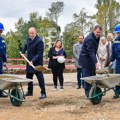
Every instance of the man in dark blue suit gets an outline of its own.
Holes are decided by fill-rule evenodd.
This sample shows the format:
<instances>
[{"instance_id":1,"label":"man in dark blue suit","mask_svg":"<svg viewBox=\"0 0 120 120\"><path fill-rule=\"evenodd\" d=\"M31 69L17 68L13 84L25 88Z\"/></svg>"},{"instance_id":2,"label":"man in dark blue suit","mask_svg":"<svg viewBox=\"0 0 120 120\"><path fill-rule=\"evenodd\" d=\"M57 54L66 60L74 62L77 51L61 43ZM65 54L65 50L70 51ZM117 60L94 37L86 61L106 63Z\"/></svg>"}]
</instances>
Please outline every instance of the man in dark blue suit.
<instances>
[{"instance_id":1,"label":"man in dark blue suit","mask_svg":"<svg viewBox=\"0 0 120 120\"><path fill-rule=\"evenodd\" d=\"M100 65L97 60L96 55L97 51L100 38L100 35L102 30L101 26L97 25L96 25L93 30L84 40L81 51L79 58L79 63L82 67L83 77L93 76L97 74L95 72L97 67L98 69L100 66ZM89 95L89 92L91 88L91 84L88 83L84 81L84 86L86 97L90 96Z\"/></svg>"},{"instance_id":2,"label":"man in dark blue suit","mask_svg":"<svg viewBox=\"0 0 120 120\"><path fill-rule=\"evenodd\" d=\"M44 44L40 37L38 36L35 28L34 27L30 27L32 28L29 28L28 32L29 36L26 40L26 42L22 51L22 52L24 55L27 50L27 57L28 59L34 66L43 65L43 56L44 48ZM39 99L43 99L46 98L45 85L43 74L42 72L38 71L37 71L34 69L33 68L30 64L27 63L26 70L26 78L33 79L33 77L34 73L37 77L39 84L39 85L41 89L41 97L40 95ZM33 94L33 82L29 82L31 83L28 83L28 90L26 94L24 95L27 96L32 96Z\"/></svg>"}]
</instances>

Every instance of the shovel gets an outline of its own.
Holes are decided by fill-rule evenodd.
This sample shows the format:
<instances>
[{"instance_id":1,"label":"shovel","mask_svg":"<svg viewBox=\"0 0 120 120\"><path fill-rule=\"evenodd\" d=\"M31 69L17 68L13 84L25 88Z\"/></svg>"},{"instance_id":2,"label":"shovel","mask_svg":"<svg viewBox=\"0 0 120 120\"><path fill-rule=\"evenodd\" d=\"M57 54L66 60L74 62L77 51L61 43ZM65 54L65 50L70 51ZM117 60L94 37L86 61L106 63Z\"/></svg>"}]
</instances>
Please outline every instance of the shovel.
<instances>
[{"instance_id":1,"label":"shovel","mask_svg":"<svg viewBox=\"0 0 120 120\"><path fill-rule=\"evenodd\" d=\"M25 56L21 51L20 54L29 64L30 65L37 71L41 71L48 70L46 68L40 65L39 66L35 66L32 64L31 63Z\"/></svg>"},{"instance_id":2,"label":"shovel","mask_svg":"<svg viewBox=\"0 0 120 120\"><path fill-rule=\"evenodd\" d=\"M97 74L109 74L109 72L108 67L102 68L100 67L102 66L99 66L99 67L96 71ZM100 62L98 56L96 55L97 60L99 64L101 63Z\"/></svg>"}]
</instances>

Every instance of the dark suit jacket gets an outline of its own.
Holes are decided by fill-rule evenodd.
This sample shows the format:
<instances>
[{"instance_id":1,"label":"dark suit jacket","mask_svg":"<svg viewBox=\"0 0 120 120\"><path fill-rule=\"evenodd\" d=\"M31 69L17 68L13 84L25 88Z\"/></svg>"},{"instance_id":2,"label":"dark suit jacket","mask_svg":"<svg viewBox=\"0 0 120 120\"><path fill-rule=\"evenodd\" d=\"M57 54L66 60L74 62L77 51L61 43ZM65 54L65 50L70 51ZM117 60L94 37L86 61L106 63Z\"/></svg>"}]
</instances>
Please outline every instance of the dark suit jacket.
<instances>
[{"instance_id":1,"label":"dark suit jacket","mask_svg":"<svg viewBox=\"0 0 120 120\"><path fill-rule=\"evenodd\" d=\"M22 53L25 53L27 50L27 57L29 61L32 61L35 66L42 65L43 65L43 56L44 48L44 44L40 37L37 35L36 36L34 39L34 40L29 39L31 38L27 38L26 42L22 51ZM27 68L26 69L28 73L35 73L35 71L27 62Z\"/></svg>"},{"instance_id":2,"label":"dark suit jacket","mask_svg":"<svg viewBox=\"0 0 120 120\"><path fill-rule=\"evenodd\" d=\"M95 65L97 62L96 54L97 52L99 42L100 38L97 38L97 40L93 32L91 32L84 40L81 51L79 58L79 63L82 67L95 69Z\"/></svg>"}]
</instances>

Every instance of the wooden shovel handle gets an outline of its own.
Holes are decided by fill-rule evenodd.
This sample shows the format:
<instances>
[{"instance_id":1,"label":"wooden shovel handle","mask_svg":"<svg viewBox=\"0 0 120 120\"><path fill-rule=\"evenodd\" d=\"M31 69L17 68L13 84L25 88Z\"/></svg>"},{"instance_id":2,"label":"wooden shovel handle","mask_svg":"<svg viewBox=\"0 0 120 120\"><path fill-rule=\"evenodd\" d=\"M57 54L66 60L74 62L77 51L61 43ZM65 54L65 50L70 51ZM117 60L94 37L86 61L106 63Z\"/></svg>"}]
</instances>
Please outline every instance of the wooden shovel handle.
<instances>
[{"instance_id":1,"label":"wooden shovel handle","mask_svg":"<svg viewBox=\"0 0 120 120\"><path fill-rule=\"evenodd\" d=\"M35 66L32 64L31 63L25 56L21 51L20 54L31 66L35 69Z\"/></svg>"},{"instance_id":2,"label":"wooden shovel handle","mask_svg":"<svg viewBox=\"0 0 120 120\"><path fill-rule=\"evenodd\" d=\"M97 54L96 56L97 60L99 64L101 65ZM99 69L101 69L101 66L99 66L98 70Z\"/></svg>"}]
</instances>

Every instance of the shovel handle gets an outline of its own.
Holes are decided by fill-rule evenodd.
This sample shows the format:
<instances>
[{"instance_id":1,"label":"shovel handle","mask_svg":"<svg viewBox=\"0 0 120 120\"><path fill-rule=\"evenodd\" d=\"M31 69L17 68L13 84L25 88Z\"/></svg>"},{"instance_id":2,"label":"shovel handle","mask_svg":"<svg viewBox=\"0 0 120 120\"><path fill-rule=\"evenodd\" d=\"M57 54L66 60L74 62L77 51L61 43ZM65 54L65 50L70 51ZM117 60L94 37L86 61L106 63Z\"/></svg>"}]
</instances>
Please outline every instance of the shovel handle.
<instances>
[{"instance_id":1,"label":"shovel handle","mask_svg":"<svg viewBox=\"0 0 120 120\"><path fill-rule=\"evenodd\" d=\"M35 66L32 64L31 63L25 56L21 51L20 54L31 66L35 69Z\"/></svg>"},{"instance_id":2,"label":"shovel handle","mask_svg":"<svg viewBox=\"0 0 120 120\"><path fill-rule=\"evenodd\" d=\"M100 62L97 54L96 56L97 60L100 65ZM101 66L99 66L98 69L101 69Z\"/></svg>"}]
</instances>

